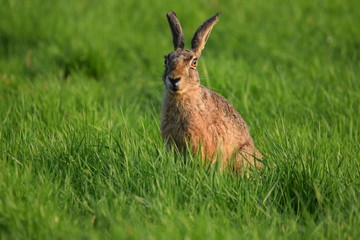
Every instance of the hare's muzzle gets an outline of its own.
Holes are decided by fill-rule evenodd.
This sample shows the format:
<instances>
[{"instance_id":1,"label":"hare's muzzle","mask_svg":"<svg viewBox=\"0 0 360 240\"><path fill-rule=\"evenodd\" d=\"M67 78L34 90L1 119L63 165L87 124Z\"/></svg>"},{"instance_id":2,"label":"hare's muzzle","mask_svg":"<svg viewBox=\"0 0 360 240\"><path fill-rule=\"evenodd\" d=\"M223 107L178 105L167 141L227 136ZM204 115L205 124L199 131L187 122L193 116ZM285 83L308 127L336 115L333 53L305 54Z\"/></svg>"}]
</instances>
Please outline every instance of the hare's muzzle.
<instances>
[{"instance_id":1,"label":"hare's muzzle","mask_svg":"<svg viewBox=\"0 0 360 240\"><path fill-rule=\"evenodd\" d=\"M168 77L169 82L171 86L170 87L173 91L177 91L179 88L177 84L181 79L180 77L176 78Z\"/></svg>"}]
</instances>

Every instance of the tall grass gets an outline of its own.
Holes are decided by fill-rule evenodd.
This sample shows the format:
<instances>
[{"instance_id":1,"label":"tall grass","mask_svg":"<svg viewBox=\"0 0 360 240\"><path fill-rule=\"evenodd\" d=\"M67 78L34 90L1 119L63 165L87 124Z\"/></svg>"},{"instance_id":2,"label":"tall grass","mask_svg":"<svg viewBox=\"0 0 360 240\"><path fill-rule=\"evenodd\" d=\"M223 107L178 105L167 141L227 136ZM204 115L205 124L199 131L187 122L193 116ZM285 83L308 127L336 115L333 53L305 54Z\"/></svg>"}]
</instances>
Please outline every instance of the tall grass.
<instances>
[{"instance_id":1,"label":"tall grass","mask_svg":"<svg viewBox=\"0 0 360 240\"><path fill-rule=\"evenodd\" d=\"M2 0L0 13L0 239L83 239L124 238L145 239L357 239L360 235L360 162L359 144L360 106L360 30L360 10L357 1L303 1L299 2L265 1L184 1L180 3L137 1L39 1ZM196 156L190 156L187 163L167 150L159 134L159 126L163 86L161 80L163 56L172 50L171 35L165 15L168 10L175 10L183 26L188 46L193 33L200 23L218 11L222 11L221 19L214 29L198 65L203 84L227 97L247 121L256 145L264 155L265 167L258 177L255 173L248 179L201 164Z\"/></svg>"}]
</instances>

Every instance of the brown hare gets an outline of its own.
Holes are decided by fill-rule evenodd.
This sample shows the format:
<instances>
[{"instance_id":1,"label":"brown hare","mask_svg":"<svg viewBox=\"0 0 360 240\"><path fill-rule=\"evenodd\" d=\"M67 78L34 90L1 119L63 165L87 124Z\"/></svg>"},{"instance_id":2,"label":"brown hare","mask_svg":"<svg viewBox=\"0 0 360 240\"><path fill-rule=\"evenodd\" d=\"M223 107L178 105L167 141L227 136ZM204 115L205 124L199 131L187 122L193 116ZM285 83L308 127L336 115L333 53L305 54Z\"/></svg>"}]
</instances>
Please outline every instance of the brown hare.
<instances>
[{"instance_id":1,"label":"brown hare","mask_svg":"<svg viewBox=\"0 0 360 240\"><path fill-rule=\"evenodd\" d=\"M188 147L192 153L200 152L204 161L212 163L220 159L222 168L231 163L230 167L234 167L238 171L243 167L255 166L259 168L263 165L258 160L262 158L261 154L255 147L247 126L245 122L240 115L235 109L224 97L201 85L199 75L197 68L199 58L212 29L218 19L220 13L218 13L204 22L197 30L192 38L190 50L184 49L184 38L181 26L175 13L171 11L167 13L167 15L173 38L174 51L165 56L165 70L163 76L165 88L162 110L161 129L162 137L166 140L168 148L174 147L184 154Z\"/></svg>"}]
</instances>

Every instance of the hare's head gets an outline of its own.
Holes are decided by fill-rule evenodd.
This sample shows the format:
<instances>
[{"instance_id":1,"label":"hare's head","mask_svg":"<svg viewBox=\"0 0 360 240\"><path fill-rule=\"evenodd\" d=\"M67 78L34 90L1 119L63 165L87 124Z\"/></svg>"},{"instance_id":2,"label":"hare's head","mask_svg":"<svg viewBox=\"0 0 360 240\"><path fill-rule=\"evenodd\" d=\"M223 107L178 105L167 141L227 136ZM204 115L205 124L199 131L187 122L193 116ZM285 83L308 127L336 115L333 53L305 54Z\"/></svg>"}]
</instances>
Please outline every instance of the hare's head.
<instances>
[{"instance_id":1,"label":"hare's head","mask_svg":"<svg viewBox=\"0 0 360 240\"><path fill-rule=\"evenodd\" d=\"M218 13L204 22L197 30L194 35L191 42L191 49L184 49L184 37L181 26L174 12L171 11L166 13L173 37L174 52L173 51L165 56L165 70L163 75L163 79L166 89L175 94L180 94L194 88L198 87L200 84L200 79L196 67L202 51L213 27L217 21L220 13Z\"/></svg>"}]
</instances>

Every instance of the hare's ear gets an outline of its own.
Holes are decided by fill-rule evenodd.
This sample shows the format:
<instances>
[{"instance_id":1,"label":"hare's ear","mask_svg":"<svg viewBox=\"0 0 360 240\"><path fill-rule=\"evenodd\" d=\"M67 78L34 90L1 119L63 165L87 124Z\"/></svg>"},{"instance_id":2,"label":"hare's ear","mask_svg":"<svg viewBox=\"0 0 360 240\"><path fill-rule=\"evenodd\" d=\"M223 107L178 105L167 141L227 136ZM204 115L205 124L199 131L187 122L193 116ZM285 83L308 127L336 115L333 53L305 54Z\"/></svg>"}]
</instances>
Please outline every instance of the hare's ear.
<instances>
[{"instance_id":1,"label":"hare's ear","mask_svg":"<svg viewBox=\"0 0 360 240\"><path fill-rule=\"evenodd\" d=\"M207 40L213 27L216 23L218 19L218 16L222 13L218 12L212 17L207 20L201 25L200 26L195 33L192 39L192 50L196 53L197 57L200 57L201 53L205 46Z\"/></svg>"},{"instance_id":2,"label":"hare's ear","mask_svg":"<svg viewBox=\"0 0 360 240\"><path fill-rule=\"evenodd\" d=\"M173 38L173 41L174 49L180 48L183 49L184 47L184 37L182 29L179 21L177 18L176 14L172 11L171 11L167 13L167 17L171 30Z\"/></svg>"}]
</instances>

